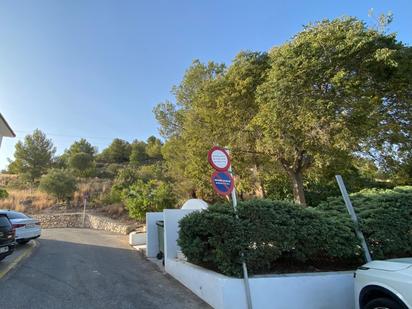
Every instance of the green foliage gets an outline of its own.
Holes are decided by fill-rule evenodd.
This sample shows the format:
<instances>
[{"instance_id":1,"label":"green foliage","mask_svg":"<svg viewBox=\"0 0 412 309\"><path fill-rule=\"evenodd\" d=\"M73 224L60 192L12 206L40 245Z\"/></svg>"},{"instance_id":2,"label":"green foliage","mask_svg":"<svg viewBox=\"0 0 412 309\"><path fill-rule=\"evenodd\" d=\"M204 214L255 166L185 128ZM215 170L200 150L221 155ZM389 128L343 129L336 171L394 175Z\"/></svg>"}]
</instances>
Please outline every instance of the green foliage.
<instances>
[{"instance_id":1,"label":"green foliage","mask_svg":"<svg viewBox=\"0 0 412 309\"><path fill-rule=\"evenodd\" d=\"M92 157L96 156L97 152L97 148L91 145L86 139L83 138L78 141L75 141L66 152L69 156L71 156L78 153L84 153L88 154Z\"/></svg>"},{"instance_id":2,"label":"green foliage","mask_svg":"<svg viewBox=\"0 0 412 309\"><path fill-rule=\"evenodd\" d=\"M368 29L361 21L351 18L343 18L309 25L289 42L270 51L271 67L263 84L258 87L257 96L260 107L255 123L262 133L259 143L261 150L273 154L292 177L301 177L306 170L320 165L331 157L344 156L359 151L369 154L370 150L386 143L391 140L401 143L409 129L403 123L408 123L409 113L404 112L411 109L406 102L411 100L404 96L410 89L410 73L402 74L403 65L410 66L405 60L406 47L397 41L393 35L387 35L372 29ZM303 201L295 195L303 190L303 180L295 178L297 189L294 193L296 201ZM379 151L385 150L381 146Z\"/></svg>"},{"instance_id":3,"label":"green foliage","mask_svg":"<svg viewBox=\"0 0 412 309\"><path fill-rule=\"evenodd\" d=\"M263 79L263 75L268 66L268 58L266 53L241 52L234 60L232 65L227 68L223 65L212 62L205 64L195 61L187 71L180 85L173 88L177 103L166 102L158 105L154 111L157 119L161 125L160 132L168 139L162 151L167 163L168 174L176 181L176 192L183 197L194 195L209 200L217 199L210 186L209 175L211 170L205 158L206 154L210 147L217 144L231 147L237 175L239 175L238 184L240 190L246 194L262 188L260 174L264 167L263 162L265 158L259 158L255 155L251 155L255 149L255 136L247 127L257 111L255 96L256 87Z\"/></svg>"},{"instance_id":4,"label":"green foliage","mask_svg":"<svg viewBox=\"0 0 412 309\"><path fill-rule=\"evenodd\" d=\"M52 141L46 137L44 133L37 129L32 134L26 136L23 142L20 141L16 144L14 153L15 161L10 164L12 170L31 183L34 183L41 175L45 174L52 164L55 151Z\"/></svg>"},{"instance_id":5,"label":"green foliage","mask_svg":"<svg viewBox=\"0 0 412 309\"><path fill-rule=\"evenodd\" d=\"M55 197L59 201L65 201L69 202L73 197L74 192L76 191L77 187L76 179L65 170L51 169L47 174L42 176L40 182L39 189Z\"/></svg>"},{"instance_id":6,"label":"green foliage","mask_svg":"<svg viewBox=\"0 0 412 309\"><path fill-rule=\"evenodd\" d=\"M0 200L3 199L7 198L9 195L7 191L5 189L1 188L0 189Z\"/></svg>"},{"instance_id":7,"label":"green foliage","mask_svg":"<svg viewBox=\"0 0 412 309\"><path fill-rule=\"evenodd\" d=\"M114 181L113 188L118 189L116 190L121 191L129 187L135 183L139 178L139 174L137 169L133 167L125 167L119 171Z\"/></svg>"},{"instance_id":8,"label":"green foliage","mask_svg":"<svg viewBox=\"0 0 412 309\"><path fill-rule=\"evenodd\" d=\"M166 101L158 105L154 110L162 135L166 140L162 152L166 161L168 175L174 179L178 195L184 197L192 193L207 200L217 199L210 187L208 176L211 170L205 159L206 152L214 145L229 146L237 179L236 184L241 196L246 198L270 196L288 198L292 192L295 202L306 204L304 191L308 192L308 204L315 204L326 195L320 189L325 184L332 195L336 192L330 184L335 173L350 175L350 185L358 188L357 184L366 180L368 188L387 165L392 179L397 178L399 182L410 180L407 160L410 156L412 109L411 99L412 71L412 49L397 41L395 35L368 28L359 20L352 18L340 18L331 21L327 20L307 26L291 40L267 53L240 52L229 66L213 62L203 63L196 61L188 68L180 84L174 87L175 102ZM370 170L364 175L362 168L370 163L378 165L379 171ZM369 163L357 164L365 158L369 159ZM401 161L403 168L396 167ZM398 164L387 164L391 160ZM275 186L278 179L280 186Z\"/></svg>"},{"instance_id":9,"label":"green foliage","mask_svg":"<svg viewBox=\"0 0 412 309\"><path fill-rule=\"evenodd\" d=\"M115 138L112 143L98 155L98 160L105 163L117 163L119 164L128 162L131 152L131 146L128 142L121 139Z\"/></svg>"},{"instance_id":10,"label":"green foliage","mask_svg":"<svg viewBox=\"0 0 412 309\"><path fill-rule=\"evenodd\" d=\"M131 145L130 163L134 165L139 166L144 164L147 163L147 162L149 158L146 152L146 148L147 144L145 142L135 140Z\"/></svg>"},{"instance_id":11,"label":"green foliage","mask_svg":"<svg viewBox=\"0 0 412 309\"><path fill-rule=\"evenodd\" d=\"M159 139L153 136L151 136L147 139L146 152L147 156L153 160L162 160L162 152L161 154L162 143Z\"/></svg>"},{"instance_id":12,"label":"green foliage","mask_svg":"<svg viewBox=\"0 0 412 309\"><path fill-rule=\"evenodd\" d=\"M69 158L69 166L75 175L82 177L87 177L92 175L93 174L95 165L94 164L94 160L92 156L88 153L83 152L79 152L77 153L71 154Z\"/></svg>"},{"instance_id":13,"label":"green foliage","mask_svg":"<svg viewBox=\"0 0 412 309\"><path fill-rule=\"evenodd\" d=\"M160 181L152 180L145 182L139 179L130 187L123 191L122 201L123 201L129 213L129 217L144 221L146 212L161 211L166 208L173 208L176 202L175 198L170 185Z\"/></svg>"},{"instance_id":14,"label":"green foliage","mask_svg":"<svg viewBox=\"0 0 412 309\"><path fill-rule=\"evenodd\" d=\"M376 259L412 256L412 187L406 186L392 189L373 189L363 190L357 193L350 195L352 203L359 218L361 228L364 233L369 245L372 255ZM346 213L346 208L342 198L331 198L320 204L317 208L327 213L335 219Z\"/></svg>"},{"instance_id":15,"label":"green foliage","mask_svg":"<svg viewBox=\"0 0 412 309\"><path fill-rule=\"evenodd\" d=\"M135 166L140 166L154 163L163 160L163 158L161 150L163 145L161 141L157 138L151 135L146 142L135 140L131 145L130 163Z\"/></svg>"},{"instance_id":16,"label":"green foliage","mask_svg":"<svg viewBox=\"0 0 412 309\"><path fill-rule=\"evenodd\" d=\"M263 200L251 200L239 204L238 210L239 220L235 218L234 213L228 205L215 205L204 211L191 213L180 221L179 244L189 261L215 269L227 275L241 276L241 254L243 250L250 274L266 273L274 271L278 262L285 259L291 264L304 262L309 265L321 265L325 263L354 263L359 262L359 247L349 219L343 215L338 218L331 218L316 209L298 207L298 205L286 202Z\"/></svg>"}]
</instances>

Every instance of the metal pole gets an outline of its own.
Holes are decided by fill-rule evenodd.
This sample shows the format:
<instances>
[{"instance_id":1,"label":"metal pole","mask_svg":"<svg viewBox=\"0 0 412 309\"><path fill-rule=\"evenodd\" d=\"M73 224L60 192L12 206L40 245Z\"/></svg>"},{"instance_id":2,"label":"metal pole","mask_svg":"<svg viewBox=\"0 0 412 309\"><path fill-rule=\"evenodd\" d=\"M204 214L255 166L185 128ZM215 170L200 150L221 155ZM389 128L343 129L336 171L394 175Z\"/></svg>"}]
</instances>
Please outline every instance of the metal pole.
<instances>
[{"instance_id":1,"label":"metal pole","mask_svg":"<svg viewBox=\"0 0 412 309\"><path fill-rule=\"evenodd\" d=\"M336 179L341 192L343 198L347 209L350 215L353 222L354 222L355 230L357 237L360 239L361 243L364 253L366 261L368 262L372 261L372 259L366 241L362 232L360 229L358 219L352 204L341 175L335 175Z\"/></svg>"},{"instance_id":2,"label":"metal pole","mask_svg":"<svg viewBox=\"0 0 412 309\"><path fill-rule=\"evenodd\" d=\"M87 199L85 196L83 199L83 207L84 205L83 210L83 229L85 226L85 219L86 209Z\"/></svg>"},{"instance_id":3,"label":"metal pole","mask_svg":"<svg viewBox=\"0 0 412 309\"><path fill-rule=\"evenodd\" d=\"M244 281L245 288L246 298L248 309L253 309L249 281L247 266L245 261L244 254L245 253L241 252L242 265ZM237 207L237 200L236 191L235 187L234 187L231 193L232 201L236 217L238 220ZM228 170L230 174L234 177L232 170L232 169L231 165Z\"/></svg>"}]
</instances>

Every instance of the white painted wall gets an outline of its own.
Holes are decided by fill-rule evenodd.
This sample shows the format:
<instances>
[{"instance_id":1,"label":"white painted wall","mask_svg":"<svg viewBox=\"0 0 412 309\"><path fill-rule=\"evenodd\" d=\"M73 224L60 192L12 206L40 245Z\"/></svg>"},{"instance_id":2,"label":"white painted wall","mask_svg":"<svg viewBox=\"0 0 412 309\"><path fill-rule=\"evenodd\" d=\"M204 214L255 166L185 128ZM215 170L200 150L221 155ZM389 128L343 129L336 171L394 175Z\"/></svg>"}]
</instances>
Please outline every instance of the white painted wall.
<instances>
[{"instance_id":1,"label":"white painted wall","mask_svg":"<svg viewBox=\"0 0 412 309\"><path fill-rule=\"evenodd\" d=\"M354 309L354 287L353 272L329 272L324 273L289 274L285 275L259 276L252 277L250 281L253 309L303 309ZM158 252L158 245L157 230L155 222L163 219L165 228L165 270L201 298L215 308L220 309L247 309L243 279L228 277L181 260L176 259L179 248L177 244L178 234L178 223L181 218L196 210L168 209L161 213L148 213L146 217L147 231L147 256L154 257Z\"/></svg>"},{"instance_id":2,"label":"white painted wall","mask_svg":"<svg viewBox=\"0 0 412 309\"><path fill-rule=\"evenodd\" d=\"M354 309L353 272L329 272L325 273L291 274L256 277L250 278L251 295L254 309L264 309L268 308L277 309ZM225 276L189 263L177 260L169 260L168 267L166 271L197 295L216 309L247 309L243 280Z\"/></svg>"},{"instance_id":3,"label":"white painted wall","mask_svg":"<svg viewBox=\"0 0 412 309\"><path fill-rule=\"evenodd\" d=\"M163 212L164 217L165 237L165 266L167 270L167 266L168 259L175 259L177 256L177 250L179 250L179 246L177 245L178 233L179 228L178 223L183 217L190 213L194 211L198 211L199 210L187 209L165 209Z\"/></svg>"},{"instance_id":4,"label":"white painted wall","mask_svg":"<svg viewBox=\"0 0 412 309\"><path fill-rule=\"evenodd\" d=\"M172 276L188 288L194 293L214 308L224 308L224 296L223 289L224 283L221 281L226 280L226 277L220 274L189 263L173 259L170 259L166 265L166 272Z\"/></svg>"},{"instance_id":5,"label":"white painted wall","mask_svg":"<svg viewBox=\"0 0 412 309\"><path fill-rule=\"evenodd\" d=\"M146 213L146 253L147 257L156 257L156 256L159 252L158 237L158 233L156 223L156 221L161 220L163 220L163 212L148 212L150 213Z\"/></svg>"},{"instance_id":6,"label":"white painted wall","mask_svg":"<svg viewBox=\"0 0 412 309\"><path fill-rule=\"evenodd\" d=\"M138 232L134 231L129 234L129 245L134 246L141 245L145 245L147 236L146 233L142 232Z\"/></svg>"}]
</instances>

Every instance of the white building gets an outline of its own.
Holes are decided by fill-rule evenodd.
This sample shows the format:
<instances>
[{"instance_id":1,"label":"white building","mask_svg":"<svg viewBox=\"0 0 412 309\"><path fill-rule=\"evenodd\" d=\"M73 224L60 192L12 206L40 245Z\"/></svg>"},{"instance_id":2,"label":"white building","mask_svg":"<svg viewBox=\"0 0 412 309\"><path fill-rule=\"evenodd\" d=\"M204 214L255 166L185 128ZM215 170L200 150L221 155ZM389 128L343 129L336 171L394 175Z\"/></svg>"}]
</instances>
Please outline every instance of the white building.
<instances>
[{"instance_id":1,"label":"white building","mask_svg":"<svg viewBox=\"0 0 412 309\"><path fill-rule=\"evenodd\" d=\"M2 138L5 137L13 137L17 136L15 134L1 113L0 114L0 145L1 147Z\"/></svg>"}]
</instances>

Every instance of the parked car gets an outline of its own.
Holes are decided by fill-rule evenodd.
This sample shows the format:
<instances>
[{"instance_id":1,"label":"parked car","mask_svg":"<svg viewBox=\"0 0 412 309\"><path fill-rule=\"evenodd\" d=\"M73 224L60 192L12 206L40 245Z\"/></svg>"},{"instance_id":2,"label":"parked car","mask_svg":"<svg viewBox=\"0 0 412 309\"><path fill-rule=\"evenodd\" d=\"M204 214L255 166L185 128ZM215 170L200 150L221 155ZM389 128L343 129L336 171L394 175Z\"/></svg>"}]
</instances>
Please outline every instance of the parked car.
<instances>
[{"instance_id":1,"label":"parked car","mask_svg":"<svg viewBox=\"0 0 412 309\"><path fill-rule=\"evenodd\" d=\"M373 261L366 264L358 269L355 274L355 296L357 309L412 309L412 258L401 258L382 261Z\"/></svg>"},{"instance_id":2,"label":"parked car","mask_svg":"<svg viewBox=\"0 0 412 309\"><path fill-rule=\"evenodd\" d=\"M12 227L12 225L10 221L6 215L2 214L0 214L0 261L4 259L7 256L13 253L15 246L15 233Z\"/></svg>"},{"instance_id":3,"label":"parked car","mask_svg":"<svg viewBox=\"0 0 412 309\"><path fill-rule=\"evenodd\" d=\"M14 230L15 230L15 238L17 243L21 244L25 244L31 240L40 237L41 233L41 226L39 221L24 214L20 212L8 210L0 210L0 214L6 215L11 222Z\"/></svg>"}]
</instances>

